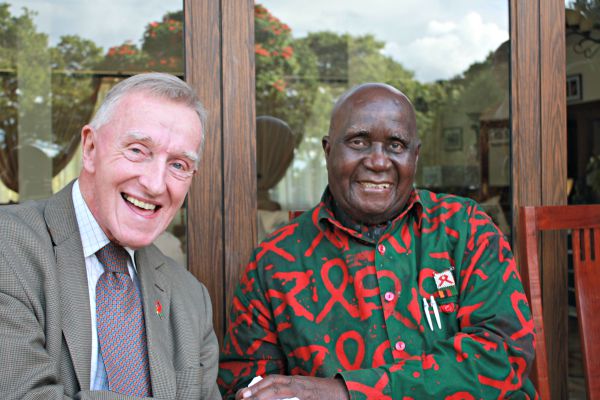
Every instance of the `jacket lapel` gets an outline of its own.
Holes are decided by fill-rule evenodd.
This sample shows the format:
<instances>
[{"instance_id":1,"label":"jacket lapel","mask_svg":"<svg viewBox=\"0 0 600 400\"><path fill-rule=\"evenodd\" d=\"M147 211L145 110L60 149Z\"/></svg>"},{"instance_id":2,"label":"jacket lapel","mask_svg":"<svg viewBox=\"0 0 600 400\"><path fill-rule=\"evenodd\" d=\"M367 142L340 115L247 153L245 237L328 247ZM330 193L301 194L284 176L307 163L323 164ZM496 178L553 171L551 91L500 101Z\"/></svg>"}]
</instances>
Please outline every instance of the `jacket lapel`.
<instances>
[{"instance_id":1,"label":"jacket lapel","mask_svg":"<svg viewBox=\"0 0 600 400\"><path fill-rule=\"evenodd\" d=\"M135 255L137 271L140 280L146 326L149 359L153 396L159 398L174 398L176 394L176 382L174 370L172 365L173 353L169 324L171 289L171 281L166 270L168 266L163 263L164 257L153 245L136 251Z\"/></svg>"},{"instance_id":2,"label":"jacket lapel","mask_svg":"<svg viewBox=\"0 0 600 400\"><path fill-rule=\"evenodd\" d=\"M54 244L61 295L62 317L62 329L81 390L88 390L90 383L91 349L91 321L87 278L82 246L71 195L72 191L72 183L53 197L49 199L45 212L46 223Z\"/></svg>"}]
</instances>

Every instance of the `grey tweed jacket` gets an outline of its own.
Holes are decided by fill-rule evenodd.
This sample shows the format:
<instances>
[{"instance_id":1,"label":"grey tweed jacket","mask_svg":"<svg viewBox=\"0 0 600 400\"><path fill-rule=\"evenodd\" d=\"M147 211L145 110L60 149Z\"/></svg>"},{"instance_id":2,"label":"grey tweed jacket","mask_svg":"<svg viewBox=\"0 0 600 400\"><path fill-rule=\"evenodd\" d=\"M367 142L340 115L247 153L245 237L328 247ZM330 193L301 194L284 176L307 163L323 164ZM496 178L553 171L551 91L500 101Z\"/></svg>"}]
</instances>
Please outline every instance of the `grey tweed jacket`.
<instances>
[{"instance_id":1,"label":"grey tweed jacket","mask_svg":"<svg viewBox=\"0 0 600 400\"><path fill-rule=\"evenodd\" d=\"M71 196L71 184L48 200L0 207L0 399L132 399L112 392L90 391L91 339L90 309L84 256ZM140 280L145 315L153 396L160 399L221 399L216 384L218 364L218 343L212 327L212 312L210 299L205 287L186 270L164 255L154 245L136 251L136 264ZM162 305L162 315L156 311L156 301Z\"/></svg>"}]
</instances>

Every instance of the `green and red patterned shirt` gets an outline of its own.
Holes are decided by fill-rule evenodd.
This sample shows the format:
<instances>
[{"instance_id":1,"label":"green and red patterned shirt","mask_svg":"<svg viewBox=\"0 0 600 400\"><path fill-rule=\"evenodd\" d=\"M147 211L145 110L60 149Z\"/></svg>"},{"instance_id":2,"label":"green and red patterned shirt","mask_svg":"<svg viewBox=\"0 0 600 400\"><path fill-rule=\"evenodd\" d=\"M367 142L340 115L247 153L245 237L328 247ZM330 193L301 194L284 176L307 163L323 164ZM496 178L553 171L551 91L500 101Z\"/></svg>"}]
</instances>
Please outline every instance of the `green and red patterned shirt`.
<instances>
[{"instance_id":1,"label":"green and red patterned shirt","mask_svg":"<svg viewBox=\"0 0 600 400\"><path fill-rule=\"evenodd\" d=\"M534 330L529 308L509 244L504 236L477 204L470 199L418 190L413 192L405 210L393 220L377 240L341 224L332 210L332 198L327 189L320 204L270 235L257 248L235 292L229 324L222 350L218 383L225 398L232 397L256 375L293 374L343 378L352 399L532 399L538 397L528 376L534 354Z\"/></svg>"}]
</instances>

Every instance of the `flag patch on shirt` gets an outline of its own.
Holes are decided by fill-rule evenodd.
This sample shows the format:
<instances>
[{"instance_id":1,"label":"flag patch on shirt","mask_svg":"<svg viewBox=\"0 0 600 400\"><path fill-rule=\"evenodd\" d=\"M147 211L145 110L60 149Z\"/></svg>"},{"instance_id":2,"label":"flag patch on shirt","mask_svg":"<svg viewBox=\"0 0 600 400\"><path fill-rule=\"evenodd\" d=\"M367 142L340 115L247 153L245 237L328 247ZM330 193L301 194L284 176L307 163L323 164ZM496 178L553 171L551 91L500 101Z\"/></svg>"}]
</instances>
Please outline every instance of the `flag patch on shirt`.
<instances>
[{"instance_id":1,"label":"flag patch on shirt","mask_svg":"<svg viewBox=\"0 0 600 400\"><path fill-rule=\"evenodd\" d=\"M455 286L454 278L452 274L451 270L446 270L439 273L435 273L434 276L435 281L437 289L442 289Z\"/></svg>"},{"instance_id":2,"label":"flag patch on shirt","mask_svg":"<svg viewBox=\"0 0 600 400\"><path fill-rule=\"evenodd\" d=\"M440 299L453 296L457 294L457 291L453 275L450 269L443 271L439 273L434 274L435 283L438 290L433 296Z\"/></svg>"}]
</instances>

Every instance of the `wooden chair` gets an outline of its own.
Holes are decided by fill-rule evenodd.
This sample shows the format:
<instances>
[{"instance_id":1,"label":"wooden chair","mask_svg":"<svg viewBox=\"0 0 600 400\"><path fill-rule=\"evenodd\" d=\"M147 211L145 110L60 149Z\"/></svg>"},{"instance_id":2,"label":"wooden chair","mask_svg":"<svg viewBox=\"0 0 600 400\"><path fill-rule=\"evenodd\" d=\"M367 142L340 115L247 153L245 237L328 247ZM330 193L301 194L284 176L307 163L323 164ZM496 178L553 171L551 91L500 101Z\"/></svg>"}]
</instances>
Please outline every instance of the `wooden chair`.
<instances>
[{"instance_id":1,"label":"wooden chair","mask_svg":"<svg viewBox=\"0 0 600 400\"><path fill-rule=\"evenodd\" d=\"M530 303L537 335L535 364L531 375L542 399L550 399L547 356L544 331L538 249L539 232L550 230L571 230L576 301L587 394L587 399L600 399L600 205L574 205L572 206L553 206L521 207L519 214L520 231L523 236L519 241L521 253L526 261L525 265L521 265L522 278Z\"/></svg>"}]
</instances>

